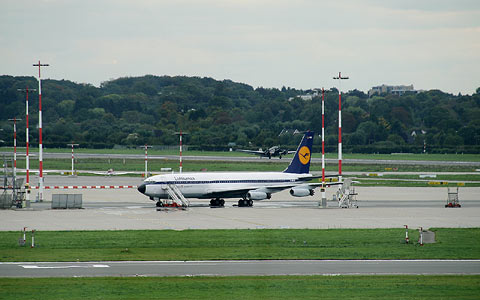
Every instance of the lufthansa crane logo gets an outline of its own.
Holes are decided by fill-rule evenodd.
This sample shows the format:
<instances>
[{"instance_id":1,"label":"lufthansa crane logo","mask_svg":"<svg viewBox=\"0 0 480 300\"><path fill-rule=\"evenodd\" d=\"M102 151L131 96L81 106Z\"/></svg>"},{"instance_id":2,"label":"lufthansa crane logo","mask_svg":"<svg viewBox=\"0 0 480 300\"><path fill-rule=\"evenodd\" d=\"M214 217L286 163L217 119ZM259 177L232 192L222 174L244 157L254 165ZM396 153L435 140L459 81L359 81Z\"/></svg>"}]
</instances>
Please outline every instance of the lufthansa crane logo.
<instances>
[{"instance_id":1,"label":"lufthansa crane logo","mask_svg":"<svg viewBox=\"0 0 480 300\"><path fill-rule=\"evenodd\" d=\"M301 147L298 153L300 162L304 165L306 165L310 160L310 151L308 147L306 146L302 146L304 147Z\"/></svg>"}]
</instances>

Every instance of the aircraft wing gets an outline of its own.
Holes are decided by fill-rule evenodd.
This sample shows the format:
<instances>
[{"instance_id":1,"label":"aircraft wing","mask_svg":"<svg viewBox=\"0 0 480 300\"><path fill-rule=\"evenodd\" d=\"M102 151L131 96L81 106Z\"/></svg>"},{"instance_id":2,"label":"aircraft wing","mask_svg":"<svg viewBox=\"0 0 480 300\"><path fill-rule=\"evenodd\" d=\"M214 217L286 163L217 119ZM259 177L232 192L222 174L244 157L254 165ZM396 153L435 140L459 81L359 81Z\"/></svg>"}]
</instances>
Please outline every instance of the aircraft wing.
<instances>
[{"instance_id":1,"label":"aircraft wing","mask_svg":"<svg viewBox=\"0 0 480 300\"><path fill-rule=\"evenodd\" d=\"M242 152L252 154L261 155L265 155L265 152L264 151L256 150L257 151L253 150L248 150L238 149L235 151Z\"/></svg>"},{"instance_id":2,"label":"aircraft wing","mask_svg":"<svg viewBox=\"0 0 480 300\"><path fill-rule=\"evenodd\" d=\"M119 172L113 171L115 172L110 172L102 171L104 172L88 171L81 171L81 173L85 173L97 175L108 176L126 175L129 174L135 174L135 172Z\"/></svg>"},{"instance_id":3,"label":"aircraft wing","mask_svg":"<svg viewBox=\"0 0 480 300\"><path fill-rule=\"evenodd\" d=\"M240 189L236 188L224 189L212 189L207 192L204 196L204 198L221 198L223 197L228 198L239 197L243 197L250 191L261 189L267 192L272 193L297 186L299 185L298 184L292 183L278 185L262 187L254 186Z\"/></svg>"},{"instance_id":4,"label":"aircraft wing","mask_svg":"<svg viewBox=\"0 0 480 300\"><path fill-rule=\"evenodd\" d=\"M302 181L309 181L313 179L320 179L323 177L320 175L317 176L303 177L297 179L297 180ZM325 178L334 178L340 176L338 175L325 175Z\"/></svg>"}]
</instances>

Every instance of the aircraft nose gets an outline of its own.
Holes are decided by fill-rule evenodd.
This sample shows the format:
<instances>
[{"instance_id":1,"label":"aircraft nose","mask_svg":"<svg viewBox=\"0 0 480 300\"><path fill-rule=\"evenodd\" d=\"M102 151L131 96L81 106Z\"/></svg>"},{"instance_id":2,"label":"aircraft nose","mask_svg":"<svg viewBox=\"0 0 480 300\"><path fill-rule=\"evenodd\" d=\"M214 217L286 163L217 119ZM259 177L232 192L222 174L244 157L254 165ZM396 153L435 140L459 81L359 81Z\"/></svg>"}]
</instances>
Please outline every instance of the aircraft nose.
<instances>
[{"instance_id":1,"label":"aircraft nose","mask_svg":"<svg viewBox=\"0 0 480 300\"><path fill-rule=\"evenodd\" d=\"M140 193L145 194L146 189L146 185L147 184L143 183L139 186L137 187L139 188L137 188Z\"/></svg>"}]
</instances>

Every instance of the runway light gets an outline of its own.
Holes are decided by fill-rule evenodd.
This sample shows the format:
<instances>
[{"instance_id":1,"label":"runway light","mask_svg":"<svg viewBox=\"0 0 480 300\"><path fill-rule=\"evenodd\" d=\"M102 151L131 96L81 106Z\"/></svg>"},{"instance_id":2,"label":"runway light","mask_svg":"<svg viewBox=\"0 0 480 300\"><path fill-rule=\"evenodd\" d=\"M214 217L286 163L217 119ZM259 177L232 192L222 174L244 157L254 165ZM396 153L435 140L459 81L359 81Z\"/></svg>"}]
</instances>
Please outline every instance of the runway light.
<instances>
[{"instance_id":1,"label":"runway light","mask_svg":"<svg viewBox=\"0 0 480 300\"><path fill-rule=\"evenodd\" d=\"M405 243L407 244L409 243L408 230L408 225L404 225L405 227L406 232L405 237Z\"/></svg>"}]
</instances>

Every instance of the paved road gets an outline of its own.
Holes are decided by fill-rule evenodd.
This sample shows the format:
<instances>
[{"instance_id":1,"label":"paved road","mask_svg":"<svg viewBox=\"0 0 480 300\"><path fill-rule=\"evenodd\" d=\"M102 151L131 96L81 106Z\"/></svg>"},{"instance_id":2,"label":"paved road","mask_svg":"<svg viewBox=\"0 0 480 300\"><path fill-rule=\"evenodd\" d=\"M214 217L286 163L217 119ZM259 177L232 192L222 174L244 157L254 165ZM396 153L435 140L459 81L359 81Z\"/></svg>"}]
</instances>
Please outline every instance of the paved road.
<instances>
[{"instance_id":1,"label":"paved road","mask_svg":"<svg viewBox=\"0 0 480 300\"><path fill-rule=\"evenodd\" d=\"M76 277L111 276L227 276L250 275L344 275L356 274L365 275L394 274L427 274L431 275L444 274L480 274L480 260L287 260L257 261L149 261L145 262L139 261L115 262L41 262L27 263L23 262L7 263L0 263L0 277Z\"/></svg>"},{"instance_id":2,"label":"paved road","mask_svg":"<svg viewBox=\"0 0 480 300\"><path fill-rule=\"evenodd\" d=\"M429 161L407 160L388 160L366 159L347 159L343 158L343 164L370 164L393 165L431 165L454 166L476 166L480 167L480 162L456 161ZM288 156L281 160L277 159L260 158L255 156L236 157L224 156L195 156L185 155L181 158L186 161L190 160L211 161L229 161L252 162L265 162L280 161L288 164L292 156ZM144 154L99 154L77 153L75 155L76 158L96 158L139 159L144 159ZM53 158L71 158L71 153L48 153L44 153L44 159ZM176 155L149 155L148 159L177 160L180 158ZM321 163L321 157L313 157L312 162ZM337 163L337 159L326 159L326 163ZM0 152L0 155L11 155L11 152ZM21 152L17 155L24 156L25 154Z\"/></svg>"}]
</instances>

